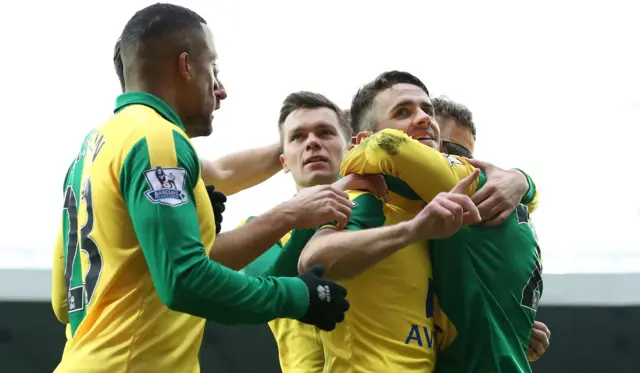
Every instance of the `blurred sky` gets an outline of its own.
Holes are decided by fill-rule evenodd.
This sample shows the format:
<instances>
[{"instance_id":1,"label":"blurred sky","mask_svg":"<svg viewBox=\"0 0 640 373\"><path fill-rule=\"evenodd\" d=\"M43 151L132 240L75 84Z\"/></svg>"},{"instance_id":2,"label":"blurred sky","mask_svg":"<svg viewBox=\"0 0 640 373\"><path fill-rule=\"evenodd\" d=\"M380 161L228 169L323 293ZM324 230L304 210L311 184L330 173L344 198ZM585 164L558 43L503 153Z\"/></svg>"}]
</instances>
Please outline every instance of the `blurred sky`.
<instances>
[{"instance_id":1,"label":"blurred sky","mask_svg":"<svg viewBox=\"0 0 640 373\"><path fill-rule=\"evenodd\" d=\"M213 136L193 141L202 157L214 158L244 148L263 145L277 140L277 113L284 96L295 90L318 90L347 108L357 88L387 69L404 69L420 77L435 95L444 94L467 105L473 112L478 131L476 157L504 167L520 167L535 179L543 201L534 215L547 273L580 272L640 271L640 179L635 161L640 130L640 73L638 5L619 1L594 2L540 1L530 4L508 1L459 2L455 1L290 1L176 1L200 13L213 28L220 59L221 77L230 95L216 114ZM4 163L0 267L49 267L61 212L63 178L86 133L109 117L120 88L111 61L114 43L131 14L152 2L134 0L121 4L99 1L14 2L0 27L2 43L2 132L0 150ZM246 216L259 214L296 192L290 176L281 173L268 182L230 198L224 222L227 230Z\"/></svg>"}]
</instances>

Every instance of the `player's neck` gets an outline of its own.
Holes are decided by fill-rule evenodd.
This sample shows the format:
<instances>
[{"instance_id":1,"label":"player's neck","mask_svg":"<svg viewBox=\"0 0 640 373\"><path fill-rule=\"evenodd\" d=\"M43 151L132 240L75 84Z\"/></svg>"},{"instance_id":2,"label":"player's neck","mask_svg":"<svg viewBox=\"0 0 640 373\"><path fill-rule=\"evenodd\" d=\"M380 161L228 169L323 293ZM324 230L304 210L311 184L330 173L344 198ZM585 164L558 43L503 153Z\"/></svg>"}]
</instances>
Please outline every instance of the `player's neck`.
<instances>
[{"instance_id":1,"label":"player's neck","mask_svg":"<svg viewBox=\"0 0 640 373\"><path fill-rule=\"evenodd\" d=\"M178 113L175 96L172 90L169 90L161 88L156 84L151 84L144 82L134 81L131 83L127 82L125 89L125 93L128 92L144 92L155 96L163 101L177 113Z\"/></svg>"}]
</instances>

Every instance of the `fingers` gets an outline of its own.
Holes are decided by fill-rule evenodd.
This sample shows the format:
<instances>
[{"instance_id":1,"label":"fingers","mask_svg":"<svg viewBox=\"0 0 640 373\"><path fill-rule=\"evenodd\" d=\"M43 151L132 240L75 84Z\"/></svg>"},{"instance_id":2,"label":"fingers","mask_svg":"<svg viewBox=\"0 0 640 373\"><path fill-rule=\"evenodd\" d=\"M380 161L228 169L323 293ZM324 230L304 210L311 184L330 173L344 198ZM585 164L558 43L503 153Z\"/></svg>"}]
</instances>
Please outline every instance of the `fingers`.
<instances>
[{"instance_id":1,"label":"fingers","mask_svg":"<svg viewBox=\"0 0 640 373\"><path fill-rule=\"evenodd\" d=\"M459 205L463 208L464 212L477 212L478 210L477 206L472 202L471 198L466 195L462 194L448 193L441 194L443 198L454 202Z\"/></svg>"},{"instance_id":2,"label":"fingers","mask_svg":"<svg viewBox=\"0 0 640 373\"><path fill-rule=\"evenodd\" d=\"M452 200L446 198L442 198L437 201L437 204L447 210L446 214L442 215L442 218L450 224L452 224L455 226L461 226L463 217L464 209L462 205Z\"/></svg>"},{"instance_id":3,"label":"fingers","mask_svg":"<svg viewBox=\"0 0 640 373\"><path fill-rule=\"evenodd\" d=\"M490 163L481 161L477 159L471 158L466 158L465 156L465 160L470 164L473 166L482 170L486 170L487 168L492 166Z\"/></svg>"},{"instance_id":4,"label":"fingers","mask_svg":"<svg viewBox=\"0 0 640 373\"><path fill-rule=\"evenodd\" d=\"M513 211L513 209L505 209L500 212L494 217L488 220L486 220L484 224L488 226L496 226L500 225L510 216Z\"/></svg>"},{"instance_id":5,"label":"fingers","mask_svg":"<svg viewBox=\"0 0 640 373\"><path fill-rule=\"evenodd\" d=\"M451 191L451 193L453 193L466 194L468 189L471 187L478 177L478 176L480 172L477 168L472 173L460 181Z\"/></svg>"},{"instance_id":6,"label":"fingers","mask_svg":"<svg viewBox=\"0 0 640 373\"><path fill-rule=\"evenodd\" d=\"M341 197L344 199L349 200L349 197L347 193L345 192L344 191L332 186L328 186L329 190L335 194L336 196Z\"/></svg>"}]
</instances>

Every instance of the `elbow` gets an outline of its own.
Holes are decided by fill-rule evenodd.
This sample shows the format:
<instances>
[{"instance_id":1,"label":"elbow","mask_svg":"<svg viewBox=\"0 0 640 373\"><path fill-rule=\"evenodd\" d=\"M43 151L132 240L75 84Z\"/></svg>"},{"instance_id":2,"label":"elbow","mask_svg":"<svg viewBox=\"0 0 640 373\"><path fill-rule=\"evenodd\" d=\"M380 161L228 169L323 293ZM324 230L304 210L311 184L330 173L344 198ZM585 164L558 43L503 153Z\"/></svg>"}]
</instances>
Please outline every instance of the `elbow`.
<instances>
[{"instance_id":1,"label":"elbow","mask_svg":"<svg viewBox=\"0 0 640 373\"><path fill-rule=\"evenodd\" d=\"M331 258L316 252L308 251L307 253L303 252L298 262L298 271L300 275L304 273L313 267L318 265L322 265L324 270L324 278L333 278L338 258Z\"/></svg>"}]
</instances>

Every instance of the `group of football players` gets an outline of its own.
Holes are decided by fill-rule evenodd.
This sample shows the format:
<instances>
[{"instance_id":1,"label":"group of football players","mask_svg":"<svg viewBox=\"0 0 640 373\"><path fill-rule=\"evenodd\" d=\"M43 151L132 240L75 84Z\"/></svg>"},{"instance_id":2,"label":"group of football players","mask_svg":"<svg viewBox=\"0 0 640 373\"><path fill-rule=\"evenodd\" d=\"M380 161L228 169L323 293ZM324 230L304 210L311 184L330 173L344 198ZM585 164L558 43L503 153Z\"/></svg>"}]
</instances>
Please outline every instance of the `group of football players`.
<instances>
[{"instance_id":1,"label":"group of football players","mask_svg":"<svg viewBox=\"0 0 640 373\"><path fill-rule=\"evenodd\" d=\"M417 76L401 71L386 71L360 88L346 111L318 92L294 92L284 99L278 121L280 142L262 148L245 150L214 160L200 160L189 139L211 134L213 113L227 96L216 66L218 57L211 31L202 17L186 8L170 4L155 4L138 11L127 23L116 45L113 61L124 92L117 98L113 117L87 135L65 177L63 214L54 257L52 303L57 318L67 325L67 342L57 372L137 372L156 371L199 372L198 356L206 319L225 324L256 324L268 322L278 344L282 372L531 372L530 362L538 359L549 347L550 331L534 318L542 292L542 258L530 216L539 198L533 179L520 169L506 170L472 158L477 132L469 109L444 97L432 99L426 86ZM298 194L261 215L249 217L236 229L220 233L226 196L258 184L282 169L292 174Z\"/></svg>"}]
</instances>

